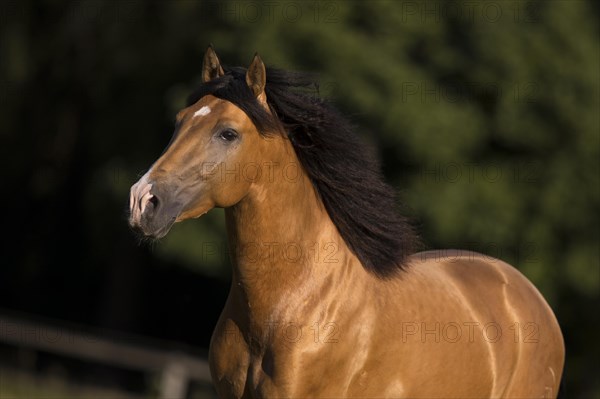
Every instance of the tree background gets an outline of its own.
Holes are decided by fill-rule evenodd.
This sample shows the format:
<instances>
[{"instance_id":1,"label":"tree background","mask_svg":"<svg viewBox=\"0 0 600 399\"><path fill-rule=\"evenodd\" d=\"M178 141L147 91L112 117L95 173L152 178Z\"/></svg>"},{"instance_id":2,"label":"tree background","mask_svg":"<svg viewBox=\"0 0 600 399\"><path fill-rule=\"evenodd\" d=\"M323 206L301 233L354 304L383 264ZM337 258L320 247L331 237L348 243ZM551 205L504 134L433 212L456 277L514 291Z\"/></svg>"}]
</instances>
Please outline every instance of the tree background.
<instances>
[{"instance_id":1,"label":"tree background","mask_svg":"<svg viewBox=\"0 0 600 399\"><path fill-rule=\"evenodd\" d=\"M175 341L205 348L228 291L229 269L221 210L214 210L200 220L177 225L167 237L153 246L139 246L125 223L129 187L159 155L171 136L174 116L199 80L202 55L208 43L213 43L224 64L247 66L256 50L268 65L320 73L321 92L332 99L357 124L359 133L378 147L386 177L394 184L429 248L466 248L498 257L514 265L533 281L550 303L563 329L567 349L566 380L568 392L574 397L600 396L598 327L600 186L599 83L599 3L594 1L382 1L151 1L14 1L0 5L0 126L1 130L3 255L0 270L0 308Z\"/></svg>"}]
</instances>

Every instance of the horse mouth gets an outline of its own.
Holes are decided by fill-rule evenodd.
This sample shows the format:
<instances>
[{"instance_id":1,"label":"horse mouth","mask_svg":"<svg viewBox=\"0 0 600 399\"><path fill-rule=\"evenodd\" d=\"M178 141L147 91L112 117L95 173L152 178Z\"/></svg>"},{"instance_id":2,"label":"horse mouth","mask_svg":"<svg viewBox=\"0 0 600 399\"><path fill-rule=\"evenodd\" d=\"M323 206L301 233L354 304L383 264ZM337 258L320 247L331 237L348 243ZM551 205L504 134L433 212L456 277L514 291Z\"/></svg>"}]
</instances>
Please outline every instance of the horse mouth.
<instances>
[{"instance_id":1,"label":"horse mouth","mask_svg":"<svg viewBox=\"0 0 600 399\"><path fill-rule=\"evenodd\" d=\"M156 240L166 236L176 221L181 211L182 206L177 203L171 203L166 206L163 204L157 207L156 204L151 204L146 207L142 213L134 213L130 212L129 219L129 226L138 237L142 240Z\"/></svg>"},{"instance_id":2,"label":"horse mouth","mask_svg":"<svg viewBox=\"0 0 600 399\"><path fill-rule=\"evenodd\" d=\"M133 222L130 218L129 224L130 228L138 238L142 241L152 241L160 239L167 235L173 225L176 221L176 217L174 216L164 224L157 226L156 223L144 223L144 217L139 223Z\"/></svg>"}]
</instances>

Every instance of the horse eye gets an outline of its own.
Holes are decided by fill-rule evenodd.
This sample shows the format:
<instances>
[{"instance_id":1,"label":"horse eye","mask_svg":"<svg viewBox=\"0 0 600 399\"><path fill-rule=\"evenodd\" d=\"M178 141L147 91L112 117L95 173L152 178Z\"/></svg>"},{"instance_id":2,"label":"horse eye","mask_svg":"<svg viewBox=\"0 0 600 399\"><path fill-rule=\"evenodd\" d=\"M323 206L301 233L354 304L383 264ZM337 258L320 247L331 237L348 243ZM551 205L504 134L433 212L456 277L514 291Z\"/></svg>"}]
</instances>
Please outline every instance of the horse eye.
<instances>
[{"instance_id":1,"label":"horse eye","mask_svg":"<svg viewBox=\"0 0 600 399\"><path fill-rule=\"evenodd\" d=\"M219 135L220 138L224 140L229 142L233 141L238 138L238 134L235 130L231 129L227 129L227 130L222 131Z\"/></svg>"}]
</instances>

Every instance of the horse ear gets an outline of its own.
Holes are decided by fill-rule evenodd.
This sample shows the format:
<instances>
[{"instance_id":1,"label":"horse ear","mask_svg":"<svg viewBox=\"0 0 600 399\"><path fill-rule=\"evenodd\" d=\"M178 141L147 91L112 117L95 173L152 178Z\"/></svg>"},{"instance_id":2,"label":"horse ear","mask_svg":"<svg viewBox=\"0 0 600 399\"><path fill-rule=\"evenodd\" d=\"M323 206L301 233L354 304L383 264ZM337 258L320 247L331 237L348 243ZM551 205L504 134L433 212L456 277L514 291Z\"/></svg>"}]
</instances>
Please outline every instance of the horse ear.
<instances>
[{"instance_id":1,"label":"horse ear","mask_svg":"<svg viewBox=\"0 0 600 399\"><path fill-rule=\"evenodd\" d=\"M214 50L213 49L212 45L209 45L204 55L203 64L202 79L204 83L208 82L224 75L224 72L219 60Z\"/></svg>"},{"instance_id":2,"label":"horse ear","mask_svg":"<svg viewBox=\"0 0 600 399\"><path fill-rule=\"evenodd\" d=\"M266 71L265 66L263 62L257 52L253 58L252 62L247 71L246 76L246 81L249 87L252 91L256 97L260 99L264 92L265 87L266 83Z\"/></svg>"}]
</instances>

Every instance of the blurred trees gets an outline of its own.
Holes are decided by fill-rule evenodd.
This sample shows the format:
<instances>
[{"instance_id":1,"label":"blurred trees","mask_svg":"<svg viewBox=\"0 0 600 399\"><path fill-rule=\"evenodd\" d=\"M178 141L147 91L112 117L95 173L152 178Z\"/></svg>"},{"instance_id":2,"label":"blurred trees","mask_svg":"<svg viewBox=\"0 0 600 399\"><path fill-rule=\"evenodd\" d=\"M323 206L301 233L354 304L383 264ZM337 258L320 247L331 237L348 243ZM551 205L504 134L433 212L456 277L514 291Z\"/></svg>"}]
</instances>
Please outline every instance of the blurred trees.
<instances>
[{"instance_id":1,"label":"blurred trees","mask_svg":"<svg viewBox=\"0 0 600 399\"><path fill-rule=\"evenodd\" d=\"M167 238L151 247L139 247L125 226L125 207L130 184L155 160L171 135L173 117L199 78L202 52L211 41L225 64L246 65L256 50L269 65L321 73L321 91L332 99L357 123L360 133L379 147L386 176L395 184L430 248L469 248L513 263L539 287L555 310L566 337L568 390L573 394L588 395L600 392L594 377L598 370L597 315L589 311L598 305L599 278L599 78L598 5L590 1L512 2L362 1L287 2L155 2L5 2L0 8L0 123L2 139L4 231L10 231L0 275L0 305L206 345L227 289L228 264L221 211L215 210L201 220L176 226ZM213 301L205 302L206 288L195 290L196 286L212 287Z\"/></svg>"}]
</instances>

